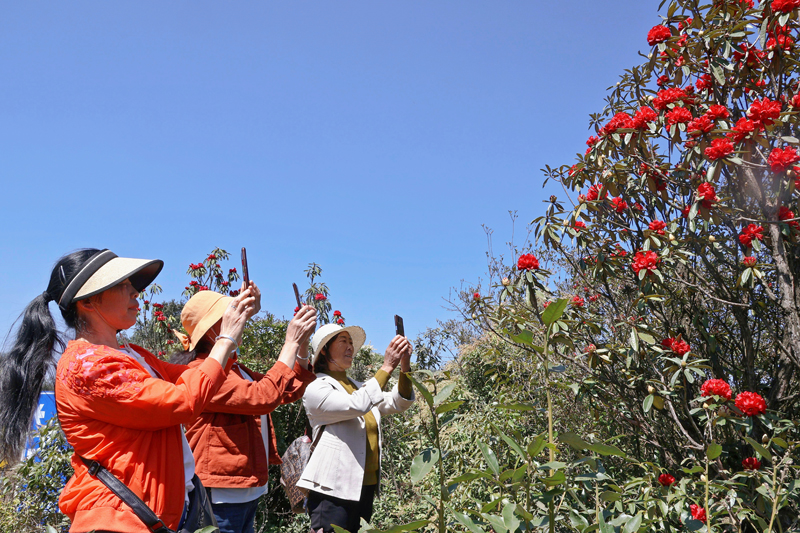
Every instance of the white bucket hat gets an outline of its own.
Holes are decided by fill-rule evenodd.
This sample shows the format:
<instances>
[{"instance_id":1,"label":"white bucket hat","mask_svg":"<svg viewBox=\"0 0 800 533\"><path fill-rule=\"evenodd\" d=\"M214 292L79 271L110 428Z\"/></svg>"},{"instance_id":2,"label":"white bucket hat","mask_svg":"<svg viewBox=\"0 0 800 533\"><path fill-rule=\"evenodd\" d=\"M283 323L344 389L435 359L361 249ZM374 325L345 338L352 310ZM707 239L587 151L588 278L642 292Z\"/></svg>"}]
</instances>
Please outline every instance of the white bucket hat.
<instances>
[{"instance_id":1,"label":"white bucket hat","mask_svg":"<svg viewBox=\"0 0 800 533\"><path fill-rule=\"evenodd\" d=\"M126 279L130 279L131 283L136 290L141 292L154 280L163 267L163 261L119 257L108 249L104 249L92 255L70 279L65 281L65 287L58 301L59 307L64 310L73 302L88 298L118 284Z\"/></svg>"},{"instance_id":2,"label":"white bucket hat","mask_svg":"<svg viewBox=\"0 0 800 533\"><path fill-rule=\"evenodd\" d=\"M313 366L321 350L332 338L340 333L345 332L349 333L353 342L354 354L364 345L366 338L365 330L358 326L348 326L344 327L337 324L330 323L319 328L314 334L311 341L311 347L312 351L311 360L311 365Z\"/></svg>"}]
</instances>

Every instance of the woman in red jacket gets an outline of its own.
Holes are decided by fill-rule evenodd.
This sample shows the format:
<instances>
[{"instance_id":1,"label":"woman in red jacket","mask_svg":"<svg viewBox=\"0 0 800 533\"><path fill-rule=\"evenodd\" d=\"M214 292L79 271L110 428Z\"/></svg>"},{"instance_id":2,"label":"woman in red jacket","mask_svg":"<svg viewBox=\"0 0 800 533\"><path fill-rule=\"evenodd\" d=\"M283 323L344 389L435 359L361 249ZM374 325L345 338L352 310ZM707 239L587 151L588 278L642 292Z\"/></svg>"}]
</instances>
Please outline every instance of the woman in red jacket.
<instances>
[{"instance_id":1,"label":"woman in red jacket","mask_svg":"<svg viewBox=\"0 0 800 533\"><path fill-rule=\"evenodd\" d=\"M276 444L276 438L269 414L280 405L296 401L302 397L307 384L316 378L308 369L308 343L316 323L316 312L312 306L303 306L288 324L285 342L276 363L264 376L238 363L234 364L224 383L200 416L186 427L186 434L194 454L197 475L209 492L212 506L221 533L253 533L255 515L260 497L267 491L268 465L281 463ZM189 335L178 335L186 351L171 358L194 367L202 366L221 326L222 312L233 298L211 291L203 291L194 295L186 304L181 315L182 324Z\"/></svg>"},{"instance_id":2,"label":"woman in red jacket","mask_svg":"<svg viewBox=\"0 0 800 533\"><path fill-rule=\"evenodd\" d=\"M258 291L253 283L225 309L219 335L205 364L193 369L164 362L142 348L118 342L116 333L134 326L138 311L138 294L157 276L164 262L121 258L108 250L85 249L64 256L54 266L47 289L26 307L13 347L3 359L0 371L0 458L18 461L44 379L54 367L53 352L64 348L47 304L55 300L68 327L75 329L76 339L69 342L58 361L54 380L59 421L70 445L74 448L72 463L74 474L62 491L59 506L72 522L70 532L101 531L119 533L149 533L149 528L89 470L80 457L96 461L136 494L171 530L180 527L193 485L194 460L180 426L196 418L222 385L247 319L256 312Z\"/></svg>"}]
</instances>

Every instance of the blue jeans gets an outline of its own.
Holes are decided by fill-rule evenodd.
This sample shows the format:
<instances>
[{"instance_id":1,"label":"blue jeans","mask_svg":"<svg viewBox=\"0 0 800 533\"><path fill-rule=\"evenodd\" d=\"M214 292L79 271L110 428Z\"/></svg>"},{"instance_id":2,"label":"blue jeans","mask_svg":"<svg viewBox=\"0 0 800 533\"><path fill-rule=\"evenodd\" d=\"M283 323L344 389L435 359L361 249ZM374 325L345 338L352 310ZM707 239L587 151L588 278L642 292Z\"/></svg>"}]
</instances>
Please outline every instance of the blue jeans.
<instances>
[{"instance_id":1,"label":"blue jeans","mask_svg":"<svg viewBox=\"0 0 800 533\"><path fill-rule=\"evenodd\" d=\"M249 502L241 503L212 504L212 508L218 524L221 533L254 533L254 520L260 498L258 498Z\"/></svg>"}]
</instances>

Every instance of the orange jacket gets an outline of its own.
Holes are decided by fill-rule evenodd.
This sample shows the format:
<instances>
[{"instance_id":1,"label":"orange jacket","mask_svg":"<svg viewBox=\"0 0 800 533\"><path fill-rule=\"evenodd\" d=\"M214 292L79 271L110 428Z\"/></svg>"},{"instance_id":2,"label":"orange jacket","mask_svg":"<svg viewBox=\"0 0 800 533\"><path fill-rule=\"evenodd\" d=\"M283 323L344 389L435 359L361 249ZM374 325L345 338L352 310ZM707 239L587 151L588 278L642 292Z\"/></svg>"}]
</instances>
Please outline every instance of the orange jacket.
<instances>
[{"instance_id":1,"label":"orange jacket","mask_svg":"<svg viewBox=\"0 0 800 533\"><path fill-rule=\"evenodd\" d=\"M213 358L194 368L166 363L140 347L132 346L163 379L155 379L134 359L115 349L82 341L71 341L58 363L55 387L57 409L60 423L68 441L75 451L71 462L75 472L62 491L59 507L72 521L70 532L87 532L95 529L139 533L147 533L148 529L130 509L97 479L90 476L86 467L76 456L96 460L137 494L170 529L177 529L183 511L185 491L181 436L181 426L195 419L224 382L226 371Z\"/></svg>"},{"instance_id":2,"label":"orange jacket","mask_svg":"<svg viewBox=\"0 0 800 533\"><path fill-rule=\"evenodd\" d=\"M307 384L315 379L315 374L296 364L293 370L281 362L276 362L265 376L236 363L225 382L197 420L186 427L186 435L195 457L196 473L206 487L231 488L244 488L262 486L268 482L268 464L280 464L281 460L277 450L276 437L269 414L280 405L296 401L302 397ZM267 458L261 431L260 416L266 414L269 425L269 458ZM202 354L189 364L193 367L203 366L206 355ZM253 378L253 382L241 377L239 367Z\"/></svg>"}]
</instances>

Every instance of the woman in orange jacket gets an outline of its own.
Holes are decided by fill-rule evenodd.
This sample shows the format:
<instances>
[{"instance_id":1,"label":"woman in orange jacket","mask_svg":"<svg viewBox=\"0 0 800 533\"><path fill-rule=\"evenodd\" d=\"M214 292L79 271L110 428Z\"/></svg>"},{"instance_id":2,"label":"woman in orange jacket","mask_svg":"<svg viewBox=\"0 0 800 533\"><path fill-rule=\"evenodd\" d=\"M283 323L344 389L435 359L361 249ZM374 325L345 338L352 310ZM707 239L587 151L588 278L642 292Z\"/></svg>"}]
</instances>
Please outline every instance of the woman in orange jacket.
<instances>
[{"instance_id":1,"label":"woman in orange jacket","mask_svg":"<svg viewBox=\"0 0 800 533\"><path fill-rule=\"evenodd\" d=\"M312 306L303 306L288 324L285 342L276 362L264 376L237 362L233 366L224 383L200 416L186 427L186 435L194 454L197 475L208 490L220 533L253 533L255 516L259 499L267 490L268 464L281 464L270 413L281 404L291 403L301 398L307 386L316 376L308 370L308 344L316 323L316 312ZM172 361L187 364L193 368L202 366L221 326L222 312L233 298L211 291L203 291L194 295L185 305L181 315L181 321L188 335L177 334L186 351L173 357Z\"/></svg>"},{"instance_id":2,"label":"woman in orange jacket","mask_svg":"<svg viewBox=\"0 0 800 533\"><path fill-rule=\"evenodd\" d=\"M252 283L225 309L219 334L203 365L193 368L165 363L144 349L117 341L117 333L135 325L138 309L137 295L157 276L164 262L122 258L108 250L85 249L63 256L53 268L47 289L26 307L13 347L2 359L0 371L0 459L18 461L43 382L54 366L53 350L63 351L55 372L56 403L60 423L70 445L74 448L72 463L74 474L62 491L59 507L72 520L70 532L146 533L150 531L134 512L85 466L81 458L96 461L131 490L173 531L180 527L193 486L194 460L180 426L195 419L223 384L247 319L258 311L259 289ZM64 347L47 304L55 300L67 326L75 330L76 338Z\"/></svg>"}]
</instances>

